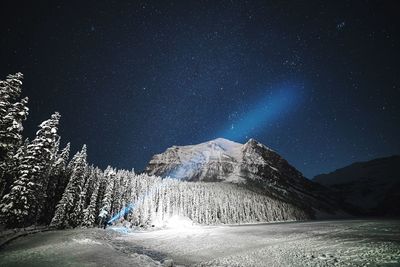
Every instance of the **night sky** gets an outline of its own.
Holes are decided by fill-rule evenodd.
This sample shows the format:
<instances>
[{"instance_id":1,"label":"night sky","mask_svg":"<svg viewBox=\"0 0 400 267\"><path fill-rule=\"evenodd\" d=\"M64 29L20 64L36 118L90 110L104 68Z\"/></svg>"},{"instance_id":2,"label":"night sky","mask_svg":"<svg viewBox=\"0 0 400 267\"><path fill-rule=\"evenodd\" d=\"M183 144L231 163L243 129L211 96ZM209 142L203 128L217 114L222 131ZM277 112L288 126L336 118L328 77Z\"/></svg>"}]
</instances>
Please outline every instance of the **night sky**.
<instances>
[{"instance_id":1,"label":"night sky","mask_svg":"<svg viewBox=\"0 0 400 267\"><path fill-rule=\"evenodd\" d=\"M25 74L23 93L29 97L30 116L24 125L26 136L33 137L39 123L58 110L62 116L60 130L63 144L70 140L75 151L87 143L90 162L104 168L109 164L119 168L142 170L153 154L162 152L172 145L195 144L219 137L225 137L235 141L243 142L252 137L275 150L308 177L333 170L353 162L400 153L400 36L399 9L395 1L322 1L168 1L148 2L130 1L63 1L3 1L0 5L0 79L4 79L7 74L19 71Z\"/></svg>"}]
</instances>

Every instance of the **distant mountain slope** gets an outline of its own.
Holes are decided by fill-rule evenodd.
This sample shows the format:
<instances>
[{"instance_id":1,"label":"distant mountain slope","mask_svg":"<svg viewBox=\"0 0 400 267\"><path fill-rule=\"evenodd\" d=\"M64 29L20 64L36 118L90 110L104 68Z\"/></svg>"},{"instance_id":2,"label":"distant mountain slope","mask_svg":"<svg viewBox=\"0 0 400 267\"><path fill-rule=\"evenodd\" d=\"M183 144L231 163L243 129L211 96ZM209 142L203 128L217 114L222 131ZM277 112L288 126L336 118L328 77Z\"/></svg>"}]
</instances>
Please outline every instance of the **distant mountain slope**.
<instances>
[{"instance_id":1,"label":"distant mountain slope","mask_svg":"<svg viewBox=\"0 0 400 267\"><path fill-rule=\"evenodd\" d=\"M328 174L317 175L313 180L332 189L337 194L341 196L346 201L357 207L366 215L389 216L400 216L400 156L390 156L392 157L380 158L365 162L358 162L337 170Z\"/></svg>"},{"instance_id":2,"label":"distant mountain slope","mask_svg":"<svg viewBox=\"0 0 400 267\"><path fill-rule=\"evenodd\" d=\"M196 145L182 146L174 146L168 149L163 153L153 156L145 171L149 174L189 181L223 182L234 183L252 190L296 205L309 212L312 216L323 213L332 215L339 210L337 202L330 194L326 188L305 178L301 173L275 152L252 138L243 145L223 138L219 138L214 140Z\"/></svg>"}]
</instances>

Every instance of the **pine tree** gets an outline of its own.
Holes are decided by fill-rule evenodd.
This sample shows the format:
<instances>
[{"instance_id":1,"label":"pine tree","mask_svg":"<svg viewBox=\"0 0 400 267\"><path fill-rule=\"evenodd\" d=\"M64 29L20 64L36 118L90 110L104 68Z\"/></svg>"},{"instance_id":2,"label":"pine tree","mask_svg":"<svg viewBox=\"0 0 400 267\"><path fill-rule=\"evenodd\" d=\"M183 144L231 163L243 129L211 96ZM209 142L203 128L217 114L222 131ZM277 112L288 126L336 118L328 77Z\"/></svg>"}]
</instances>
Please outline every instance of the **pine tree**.
<instances>
[{"instance_id":1,"label":"pine tree","mask_svg":"<svg viewBox=\"0 0 400 267\"><path fill-rule=\"evenodd\" d=\"M72 225L73 227L84 224L85 211L87 210L87 205L88 207L90 199L92 192L92 188L94 180L93 181L94 176L92 175L94 167L92 166L86 168L85 176L79 197L74 210L72 213L73 221Z\"/></svg>"},{"instance_id":2,"label":"pine tree","mask_svg":"<svg viewBox=\"0 0 400 267\"><path fill-rule=\"evenodd\" d=\"M111 216L112 194L113 194L115 178L116 174L115 170L109 166L105 171L104 173L106 185L105 189L104 196L101 203L101 208L99 216L104 218L107 216Z\"/></svg>"},{"instance_id":3,"label":"pine tree","mask_svg":"<svg viewBox=\"0 0 400 267\"><path fill-rule=\"evenodd\" d=\"M59 137L57 134L60 115L55 113L47 120L40 124L39 129L34 140L28 145L18 167L17 176L12 185L10 192L3 197L0 206L0 210L2 218L8 226L23 226L36 223L38 216L42 210L45 193L47 186L49 174L54 155L53 153L57 144Z\"/></svg>"},{"instance_id":4,"label":"pine tree","mask_svg":"<svg viewBox=\"0 0 400 267\"><path fill-rule=\"evenodd\" d=\"M96 220L96 216L97 214L96 210L100 185L101 174L99 169L95 169L93 173L92 174L94 183L93 188L93 193L92 193L90 198L90 202L88 206L83 212L83 220L82 225L88 227L90 227L94 225Z\"/></svg>"},{"instance_id":5,"label":"pine tree","mask_svg":"<svg viewBox=\"0 0 400 267\"><path fill-rule=\"evenodd\" d=\"M56 205L60 200L65 189L65 180L67 180L67 166L69 157L70 147L70 143L67 143L66 147L59 153L57 153L56 159L55 159L51 168L47 190L44 211L42 215L41 222L46 223L44 224L49 224L54 215Z\"/></svg>"},{"instance_id":6,"label":"pine tree","mask_svg":"<svg viewBox=\"0 0 400 267\"><path fill-rule=\"evenodd\" d=\"M20 72L13 75L8 75L5 81L0 81L0 198L6 193L8 193L11 183L14 178L13 174L15 174L15 160L13 160L15 154L22 143L22 132L23 130L22 123L26 118L28 114L28 110L27 106L28 98L19 99L21 93L21 89L23 76Z\"/></svg>"},{"instance_id":7,"label":"pine tree","mask_svg":"<svg viewBox=\"0 0 400 267\"><path fill-rule=\"evenodd\" d=\"M76 154L70 162L69 167L71 170L71 176L67 186L60 201L56 207L56 211L54 216L50 224L60 228L73 227L77 226L77 222L79 218L77 218L78 213L75 212L75 208L81 203L79 203L81 196L82 187L84 183L85 173L87 167L86 158L87 158L86 145L84 145L81 151Z\"/></svg>"}]
</instances>

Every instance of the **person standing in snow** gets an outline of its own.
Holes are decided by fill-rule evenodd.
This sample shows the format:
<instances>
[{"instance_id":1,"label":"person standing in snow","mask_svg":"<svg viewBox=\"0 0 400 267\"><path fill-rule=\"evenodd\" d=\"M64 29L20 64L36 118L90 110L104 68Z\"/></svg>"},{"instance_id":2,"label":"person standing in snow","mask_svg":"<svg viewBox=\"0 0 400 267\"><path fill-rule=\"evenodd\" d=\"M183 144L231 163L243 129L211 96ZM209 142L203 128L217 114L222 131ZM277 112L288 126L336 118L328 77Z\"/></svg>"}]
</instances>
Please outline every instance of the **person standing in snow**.
<instances>
[{"instance_id":1,"label":"person standing in snow","mask_svg":"<svg viewBox=\"0 0 400 267\"><path fill-rule=\"evenodd\" d=\"M104 218L103 225L103 226L105 230L107 226L110 219L110 215L108 214L104 217L102 218Z\"/></svg>"},{"instance_id":2,"label":"person standing in snow","mask_svg":"<svg viewBox=\"0 0 400 267\"><path fill-rule=\"evenodd\" d=\"M109 216L107 211L103 209L100 211L99 218L100 218L99 222L99 226L100 228L104 228L105 229L107 225L107 223L109 220Z\"/></svg>"}]
</instances>

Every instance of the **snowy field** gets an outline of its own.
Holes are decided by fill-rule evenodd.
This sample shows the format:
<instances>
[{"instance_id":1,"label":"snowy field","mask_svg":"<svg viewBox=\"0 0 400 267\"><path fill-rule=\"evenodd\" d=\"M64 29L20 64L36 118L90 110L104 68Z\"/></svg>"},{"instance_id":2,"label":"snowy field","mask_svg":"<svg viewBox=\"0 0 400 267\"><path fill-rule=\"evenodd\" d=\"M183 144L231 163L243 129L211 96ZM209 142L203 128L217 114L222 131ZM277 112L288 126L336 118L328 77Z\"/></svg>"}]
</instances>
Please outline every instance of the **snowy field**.
<instances>
[{"instance_id":1,"label":"snowy field","mask_svg":"<svg viewBox=\"0 0 400 267\"><path fill-rule=\"evenodd\" d=\"M170 265L173 260L174 266L400 266L400 221L388 220L348 220L339 221L300 222L234 226L194 227L180 225L176 228L143 232L126 232L123 228L99 229L83 229L43 232L20 238L3 247L0 252L0 266L151 266Z\"/></svg>"}]
</instances>

